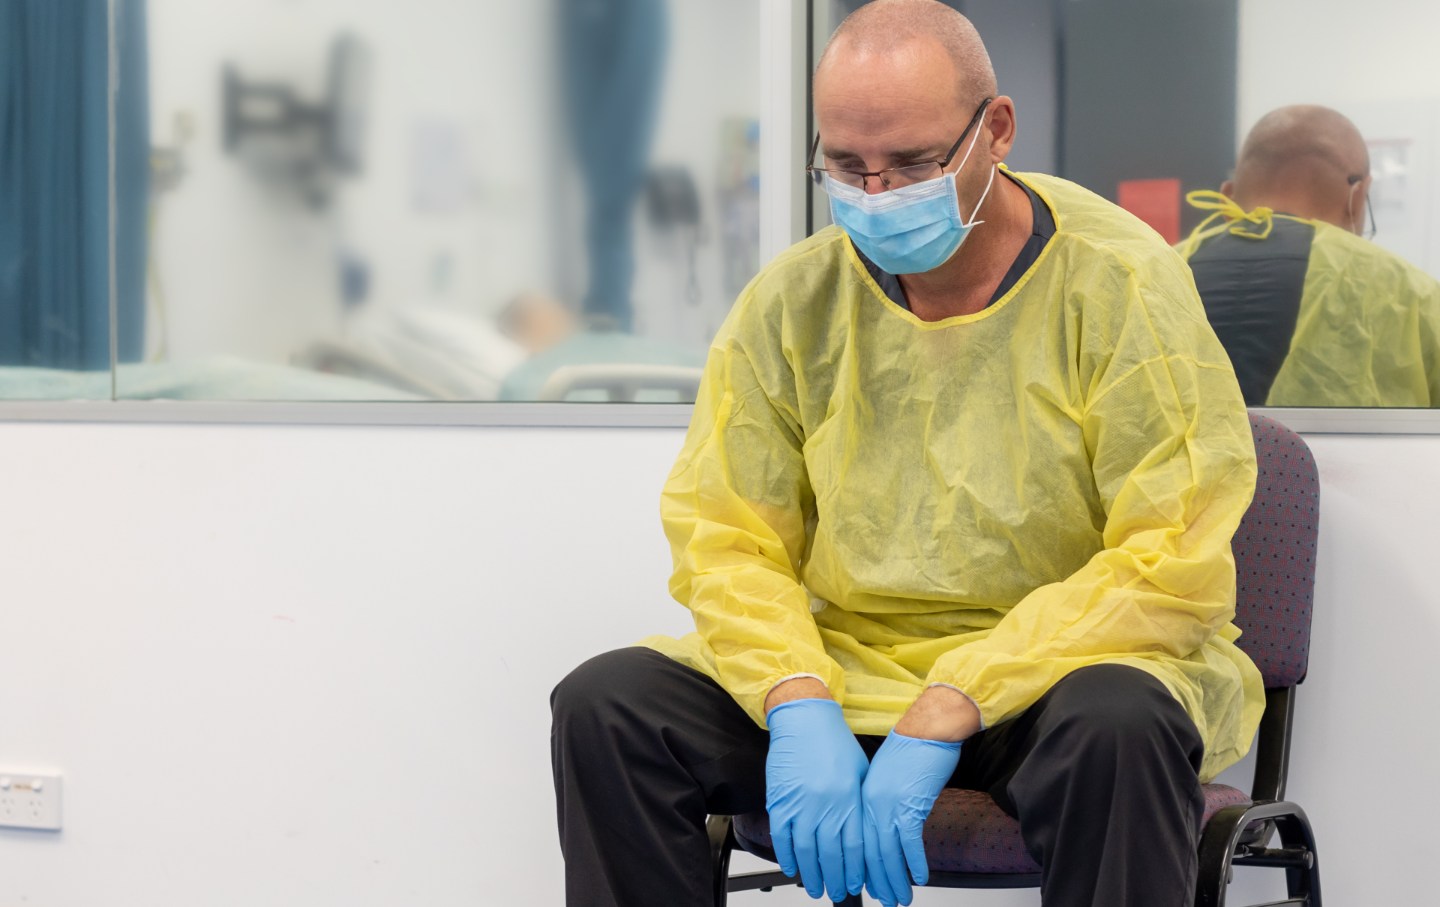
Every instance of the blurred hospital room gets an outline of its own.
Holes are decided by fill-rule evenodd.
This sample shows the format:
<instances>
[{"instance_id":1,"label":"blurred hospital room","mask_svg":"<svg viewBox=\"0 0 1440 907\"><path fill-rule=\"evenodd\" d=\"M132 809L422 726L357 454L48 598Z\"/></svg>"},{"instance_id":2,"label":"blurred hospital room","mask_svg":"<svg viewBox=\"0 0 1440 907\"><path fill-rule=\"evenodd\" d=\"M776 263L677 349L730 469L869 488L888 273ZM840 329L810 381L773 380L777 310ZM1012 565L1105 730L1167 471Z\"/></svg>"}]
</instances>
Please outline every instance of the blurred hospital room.
<instances>
[{"instance_id":1,"label":"blurred hospital room","mask_svg":"<svg viewBox=\"0 0 1440 907\"><path fill-rule=\"evenodd\" d=\"M759 262L758 71L731 61L756 58L758 4L574 3L242 3L154 0L114 5L117 86L114 116L118 397L471 400L687 399L710 336ZM98 271L18 310L8 369L0 395L10 398L109 395L109 382L56 371L103 372L108 364L104 218L82 248L58 248L60 223L6 255L36 257L21 279L45 287L78 265ZM76 187L37 178L22 191L26 207L103 206L106 196L105 105L95 104L96 121L50 122L35 113L47 97L104 98L106 58L64 46L71 39L104 44L106 4L85 12L87 33L68 35L17 3L13 49L52 68L53 84L27 84L13 71L22 161L40 175L44 145L76 139L69 163L99 177ZM567 366L578 382L546 383Z\"/></svg>"},{"instance_id":2,"label":"blurred hospital room","mask_svg":"<svg viewBox=\"0 0 1440 907\"><path fill-rule=\"evenodd\" d=\"M787 249L832 227L830 201L805 170L819 137L809 89L819 52L855 0L0 0L0 454L5 562L0 653L0 907L162 907L564 904L551 771L549 693L573 666L601 651L695 628L671 593L672 560L657 508L705 381L712 342L756 276ZM1218 236L1251 252L1285 213L1209 200L1233 182L1245 138L1271 112L1302 103L1340 111L1362 137L1368 168L1353 177L1344 242L1383 252L1389 281L1333 284L1391 306L1373 321L1349 320L1338 295L1303 311L1248 406L1296 431L1314 453L1322 492L1308 676L1298 690L1287 794L1310 815L1331 905L1428 904L1429 819L1440 807L1429 776L1440 734L1425 716L1440 684L1440 576L1429 573L1440 531L1440 162L1440 2L1413 0L943 0L974 21L1018 114L1012 171L1056 174L1131 212L1171 247ZM924 890L919 906L1037 907L1038 890ZM1229 903L1286 902L1285 873L1236 868ZM1402 391L1347 378L1340 360L1368 367L1403 346L1412 363ZM738 907L818 904L790 885L730 895ZM1328 331L1304 356L1316 373L1286 385L1310 333ZM1330 277L1299 270L1292 302ZM1252 757L1221 778L1249 791ZM737 851L733 871L765 868L762 858Z\"/></svg>"}]
</instances>

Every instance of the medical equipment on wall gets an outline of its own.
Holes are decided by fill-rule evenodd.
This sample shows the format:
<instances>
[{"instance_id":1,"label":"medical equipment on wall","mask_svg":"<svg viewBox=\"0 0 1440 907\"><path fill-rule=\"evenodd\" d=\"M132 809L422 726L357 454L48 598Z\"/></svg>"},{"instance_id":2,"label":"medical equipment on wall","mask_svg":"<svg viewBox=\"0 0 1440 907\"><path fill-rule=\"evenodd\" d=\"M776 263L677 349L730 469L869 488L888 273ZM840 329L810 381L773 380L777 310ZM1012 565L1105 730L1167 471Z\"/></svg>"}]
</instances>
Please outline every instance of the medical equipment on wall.
<instances>
[{"instance_id":1,"label":"medical equipment on wall","mask_svg":"<svg viewBox=\"0 0 1440 907\"><path fill-rule=\"evenodd\" d=\"M306 101L291 86L281 83L244 79L233 64L227 64L222 72L223 145L226 152L237 157L263 177L296 189L310 206L322 208L329 204L337 178L355 176L363 170L365 155L365 135L374 64L369 46L354 34L341 33L332 40L329 51L326 94L320 101Z\"/></svg>"},{"instance_id":2,"label":"medical equipment on wall","mask_svg":"<svg viewBox=\"0 0 1440 907\"><path fill-rule=\"evenodd\" d=\"M723 293L727 303L740 293L759 269L760 178L759 165L759 120L747 117L730 117L720 123L720 152L717 170L717 217L720 240Z\"/></svg>"},{"instance_id":3,"label":"medical equipment on wall","mask_svg":"<svg viewBox=\"0 0 1440 907\"><path fill-rule=\"evenodd\" d=\"M644 191L644 207L646 219L662 248L679 253L675 257L683 260L685 288L684 299L691 305L698 305L701 297L698 278L697 261L698 248L705 239L699 195L692 175L686 167L679 165L656 165L647 174Z\"/></svg>"},{"instance_id":4,"label":"medical equipment on wall","mask_svg":"<svg viewBox=\"0 0 1440 907\"><path fill-rule=\"evenodd\" d=\"M169 353L169 312L168 299L160 264L159 243L162 215L164 208L163 197L178 188L188 174L186 151L196 133L195 117L191 111L179 111L173 116L171 137L169 143L152 146L150 150L150 196L147 220L147 255L146 270L147 298L153 317L148 321L145 359L153 362L167 360Z\"/></svg>"}]
</instances>

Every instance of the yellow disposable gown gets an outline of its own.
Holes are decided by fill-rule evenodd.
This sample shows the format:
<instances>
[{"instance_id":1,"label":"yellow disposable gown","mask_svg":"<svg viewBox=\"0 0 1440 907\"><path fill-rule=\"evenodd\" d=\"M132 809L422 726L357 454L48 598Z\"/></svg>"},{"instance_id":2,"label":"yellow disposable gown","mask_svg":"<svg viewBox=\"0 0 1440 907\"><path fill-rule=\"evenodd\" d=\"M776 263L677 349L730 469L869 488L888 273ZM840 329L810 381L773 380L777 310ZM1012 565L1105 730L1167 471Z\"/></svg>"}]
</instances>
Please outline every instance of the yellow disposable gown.
<instances>
[{"instance_id":1,"label":"yellow disposable gown","mask_svg":"<svg viewBox=\"0 0 1440 907\"><path fill-rule=\"evenodd\" d=\"M689 432L662 495L662 517L676 563L670 591L693 612L698 632L677 640L655 636L643 642L716 679L762 727L764 696L784 676L813 673L827 684L856 734L885 734L928 683L952 684L976 701L986 727L1012 718L1072 670L1101 662L1131 665L1159 678L1192 716L1208 746L1202 774L1210 776L1246 752L1264 703L1258 671L1235 645L1233 533L1252 496L1256 469L1246 410L1225 353L1209 328L1184 261L1137 219L1073 184L1051 177L1019 175L1051 207L1058 228L1042 254L1012 290L981 313L926 323L885 297L838 228L822 231L778 257L746 288L713 343Z\"/></svg>"},{"instance_id":2,"label":"yellow disposable gown","mask_svg":"<svg viewBox=\"0 0 1440 907\"><path fill-rule=\"evenodd\" d=\"M1327 223L1269 213L1265 208L1245 214L1244 220L1235 220L1235 227L1263 239L1266 218L1302 220L1315 228L1295 330L1286 357L1265 400L1268 406L1363 407L1440 407L1440 281L1372 242ZM1204 242L1198 235L1177 246L1187 260Z\"/></svg>"}]
</instances>

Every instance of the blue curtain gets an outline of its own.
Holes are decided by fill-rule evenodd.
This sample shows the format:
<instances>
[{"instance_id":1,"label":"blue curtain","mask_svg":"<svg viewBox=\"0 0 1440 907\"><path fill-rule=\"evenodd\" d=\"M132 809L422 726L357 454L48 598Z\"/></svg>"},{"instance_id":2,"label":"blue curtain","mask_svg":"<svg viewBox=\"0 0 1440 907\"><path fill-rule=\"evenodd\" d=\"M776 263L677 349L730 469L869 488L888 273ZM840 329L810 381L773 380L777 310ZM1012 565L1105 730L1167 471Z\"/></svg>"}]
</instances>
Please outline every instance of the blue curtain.
<instances>
[{"instance_id":1,"label":"blue curtain","mask_svg":"<svg viewBox=\"0 0 1440 907\"><path fill-rule=\"evenodd\" d=\"M108 89L109 83L109 12L106 0L0 0L0 364L88 370L110 369ZM145 0L116 0L119 84L116 114L116 204L119 359L138 360L143 355L149 138Z\"/></svg>"},{"instance_id":2,"label":"blue curtain","mask_svg":"<svg viewBox=\"0 0 1440 907\"><path fill-rule=\"evenodd\" d=\"M590 279L581 309L594 321L628 332L634 319L631 292L634 271L632 213L645 182L650 147L661 97L667 31L666 0L564 0L560 8L562 73L570 135L586 196L586 241Z\"/></svg>"}]
</instances>

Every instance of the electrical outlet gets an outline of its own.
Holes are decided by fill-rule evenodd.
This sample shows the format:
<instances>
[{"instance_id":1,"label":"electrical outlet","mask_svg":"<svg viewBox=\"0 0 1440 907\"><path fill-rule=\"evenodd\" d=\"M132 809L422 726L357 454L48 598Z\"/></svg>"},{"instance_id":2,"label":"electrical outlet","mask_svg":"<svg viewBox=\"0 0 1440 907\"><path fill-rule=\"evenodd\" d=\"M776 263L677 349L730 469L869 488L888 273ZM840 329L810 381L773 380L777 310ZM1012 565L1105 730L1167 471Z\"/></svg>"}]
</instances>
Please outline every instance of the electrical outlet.
<instances>
[{"instance_id":1,"label":"electrical outlet","mask_svg":"<svg viewBox=\"0 0 1440 907\"><path fill-rule=\"evenodd\" d=\"M46 830L59 830L61 826L61 799L62 777L58 772L18 770L0 767L0 827Z\"/></svg>"}]
</instances>

